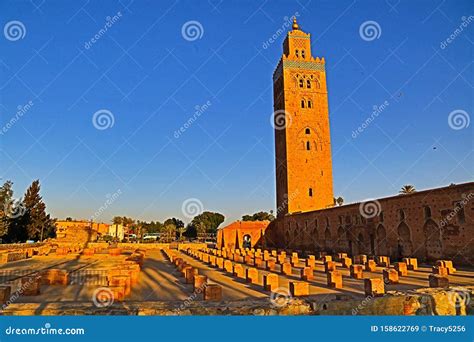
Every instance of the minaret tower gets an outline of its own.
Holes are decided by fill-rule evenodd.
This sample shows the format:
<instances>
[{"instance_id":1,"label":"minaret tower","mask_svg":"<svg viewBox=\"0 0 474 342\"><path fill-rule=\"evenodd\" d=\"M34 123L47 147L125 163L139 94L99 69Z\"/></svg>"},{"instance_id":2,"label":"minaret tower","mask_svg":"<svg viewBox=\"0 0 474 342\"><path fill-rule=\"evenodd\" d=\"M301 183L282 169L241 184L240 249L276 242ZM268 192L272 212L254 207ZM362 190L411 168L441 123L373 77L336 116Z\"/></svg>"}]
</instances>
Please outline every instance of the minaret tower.
<instances>
[{"instance_id":1,"label":"minaret tower","mask_svg":"<svg viewBox=\"0 0 474 342\"><path fill-rule=\"evenodd\" d=\"M283 44L283 54L273 75L274 93L274 114L276 165L277 216L281 216L290 213L311 211L330 207L334 203L330 136L327 88L326 84L325 59L312 56L310 34L302 31L294 17L292 28L288 33Z\"/></svg>"}]
</instances>

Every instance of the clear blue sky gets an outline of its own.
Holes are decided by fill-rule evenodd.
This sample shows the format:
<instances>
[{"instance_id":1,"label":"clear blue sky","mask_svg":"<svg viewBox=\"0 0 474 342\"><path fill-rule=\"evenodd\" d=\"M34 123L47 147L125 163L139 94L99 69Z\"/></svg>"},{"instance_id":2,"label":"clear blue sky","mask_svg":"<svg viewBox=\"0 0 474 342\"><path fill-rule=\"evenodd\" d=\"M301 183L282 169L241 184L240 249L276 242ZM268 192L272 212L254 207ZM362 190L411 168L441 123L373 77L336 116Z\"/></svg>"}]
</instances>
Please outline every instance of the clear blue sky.
<instances>
[{"instance_id":1,"label":"clear blue sky","mask_svg":"<svg viewBox=\"0 0 474 342\"><path fill-rule=\"evenodd\" d=\"M1 27L13 21L21 21L20 37L4 33L0 38L1 127L5 128L20 106L32 101L33 106L1 135L1 178L13 180L16 197L20 197L33 179L40 178L42 193L50 213L55 217L90 218L106 200L120 189L121 194L97 219L108 222L115 214L148 220L162 220L171 216L185 218L181 211L182 202L189 198L199 198L205 209L222 212L228 222L245 214L275 208L274 139L270 119L272 112L272 73L281 55L283 35L263 46L286 22L285 18L297 13L301 28L312 34L313 54L326 57L332 142L335 193L350 202L395 194L403 184L413 184L420 189L470 181L473 173L473 124L455 131L448 123L449 113L461 109L461 119L471 120L473 112L473 67L474 21L470 21L459 34L454 33L474 10L473 1L225 1L54 1L0 1ZM113 127L97 130L92 123L93 114L102 109L110 110L114 118ZM367 21L375 21L380 27L378 39L363 40L358 29ZM352 133L371 115L374 105L389 104L355 139ZM209 102L210 106L176 139L175 133L194 113L196 108ZM199 21L197 40L182 34L182 26L189 21ZM106 17L115 15L116 19L107 32L99 33L106 23ZM453 33L455 38L442 49L442 43ZM89 44L97 33L99 39Z\"/></svg>"}]
</instances>

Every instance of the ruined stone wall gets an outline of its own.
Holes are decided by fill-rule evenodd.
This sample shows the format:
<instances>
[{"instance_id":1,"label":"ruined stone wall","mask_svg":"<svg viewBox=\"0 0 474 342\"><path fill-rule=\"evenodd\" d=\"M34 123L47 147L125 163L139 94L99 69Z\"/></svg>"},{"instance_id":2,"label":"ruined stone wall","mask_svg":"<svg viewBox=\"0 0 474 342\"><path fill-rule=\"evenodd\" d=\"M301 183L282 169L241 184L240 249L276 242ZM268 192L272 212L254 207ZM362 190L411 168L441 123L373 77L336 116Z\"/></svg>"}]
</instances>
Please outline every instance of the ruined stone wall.
<instances>
[{"instance_id":1,"label":"ruined stone wall","mask_svg":"<svg viewBox=\"0 0 474 342\"><path fill-rule=\"evenodd\" d=\"M332 253L343 252L351 254L387 255L393 258L413 256L423 260L451 259L457 263L466 265L474 263L474 182L422 191L407 195L401 195L309 212L289 215L278 219L272 223L265 235L265 244L270 247L311 251L324 251Z\"/></svg>"}]
</instances>

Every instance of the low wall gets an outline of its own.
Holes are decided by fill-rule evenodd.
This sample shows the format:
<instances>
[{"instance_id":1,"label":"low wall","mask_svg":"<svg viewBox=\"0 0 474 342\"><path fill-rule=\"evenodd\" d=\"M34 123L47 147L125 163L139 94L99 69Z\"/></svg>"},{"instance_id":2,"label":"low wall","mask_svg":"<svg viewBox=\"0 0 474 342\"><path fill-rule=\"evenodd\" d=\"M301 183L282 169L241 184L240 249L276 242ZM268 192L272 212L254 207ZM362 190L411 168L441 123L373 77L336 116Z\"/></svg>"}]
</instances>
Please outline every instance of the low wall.
<instances>
[{"instance_id":1,"label":"low wall","mask_svg":"<svg viewBox=\"0 0 474 342\"><path fill-rule=\"evenodd\" d=\"M12 304L5 309L2 314L19 316L32 315L474 315L474 286L470 287L458 287L447 290L441 289L422 289L405 293L390 293L382 297L360 299L356 300L345 298L328 300L324 302L310 299L290 299L287 305L275 306L268 298L247 300L214 302L192 301L157 302L129 302L115 303L111 306L106 308L97 308L91 303L72 303L68 302Z\"/></svg>"}]
</instances>

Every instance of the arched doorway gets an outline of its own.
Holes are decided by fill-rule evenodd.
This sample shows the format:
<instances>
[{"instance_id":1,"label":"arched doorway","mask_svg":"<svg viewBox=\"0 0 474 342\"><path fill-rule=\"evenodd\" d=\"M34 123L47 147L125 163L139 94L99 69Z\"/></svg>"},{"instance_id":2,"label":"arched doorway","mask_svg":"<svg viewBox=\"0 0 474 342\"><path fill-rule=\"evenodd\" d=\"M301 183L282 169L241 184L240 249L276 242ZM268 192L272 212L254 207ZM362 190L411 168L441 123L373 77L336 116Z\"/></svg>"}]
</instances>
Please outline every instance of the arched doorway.
<instances>
[{"instance_id":1,"label":"arched doorway","mask_svg":"<svg viewBox=\"0 0 474 342\"><path fill-rule=\"evenodd\" d=\"M364 254L365 252L365 244L364 237L362 233L359 233L357 237L356 246L356 255L359 254Z\"/></svg>"},{"instance_id":2,"label":"arched doorway","mask_svg":"<svg viewBox=\"0 0 474 342\"><path fill-rule=\"evenodd\" d=\"M398 227L398 251L399 257L408 257L412 256L413 246L411 238L411 233L409 227L405 224L407 223L402 222Z\"/></svg>"},{"instance_id":3,"label":"arched doorway","mask_svg":"<svg viewBox=\"0 0 474 342\"><path fill-rule=\"evenodd\" d=\"M332 242L331 233L329 228L326 228L325 233L325 247L328 252L331 251L332 247Z\"/></svg>"},{"instance_id":4,"label":"arched doorway","mask_svg":"<svg viewBox=\"0 0 474 342\"><path fill-rule=\"evenodd\" d=\"M441 230L437 224L432 220L428 220L425 224L423 229L425 237L425 241L426 257L429 260L433 260L440 259L442 256Z\"/></svg>"},{"instance_id":5,"label":"arched doorway","mask_svg":"<svg viewBox=\"0 0 474 342\"><path fill-rule=\"evenodd\" d=\"M251 249L250 248L252 247L251 236L248 234L247 234L243 236L243 241L242 245L244 249L247 248Z\"/></svg>"},{"instance_id":6,"label":"arched doorway","mask_svg":"<svg viewBox=\"0 0 474 342\"><path fill-rule=\"evenodd\" d=\"M388 255L387 238L386 230L383 225L379 225L376 232L377 240L377 254L380 255Z\"/></svg>"},{"instance_id":7,"label":"arched doorway","mask_svg":"<svg viewBox=\"0 0 474 342\"><path fill-rule=\"evenodd\" d=\"M343 227L339 227L338 230L337 235L337 239L338 249L342 252L347 252L348 250L348 246L347 235Z\"/></svg>"}]
</instances>

